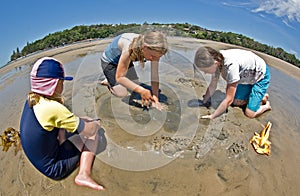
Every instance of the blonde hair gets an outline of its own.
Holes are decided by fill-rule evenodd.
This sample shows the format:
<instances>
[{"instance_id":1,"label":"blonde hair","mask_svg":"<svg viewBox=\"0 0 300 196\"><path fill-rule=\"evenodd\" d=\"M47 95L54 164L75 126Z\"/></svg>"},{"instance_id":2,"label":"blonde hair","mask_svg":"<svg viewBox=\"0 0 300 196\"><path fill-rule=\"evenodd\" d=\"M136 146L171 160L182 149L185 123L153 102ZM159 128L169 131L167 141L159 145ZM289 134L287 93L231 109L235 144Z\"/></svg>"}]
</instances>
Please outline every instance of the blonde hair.
<instances>
[{"instance_id":1,"label":"blonde hair","mask_svg":"<svg viewBox=\"0 0 300 196\"><path fill-rule=\"evenodd\" d=\"M162 54L163 56L168 50L168 44L165 35L158 31L149 31L151 32L147 32L143 35L139 35L138 37L134 38L132 42L129 47L129 52L131 61L139 61L143 66L144 64L144 57L142 51L142 49L143 45L144 45L150 49L158 52Z\"/></svg>"},{"instance_id":2,"label":"blonde hair","mask_svg":"<svg viewBox=\"0 0 300 196\"><path fill-rule=\"evenodd\" d=\"M28 103L30 108L31 108L38 103L39 103L40 97L43 97L47 99L56 101L62 104L64 104L64 100L62 96L59 94L55 92L54 93L52 96L47 96L39 94L34 92L30 92L28 95Z\"/></svg>"}]
</instances>

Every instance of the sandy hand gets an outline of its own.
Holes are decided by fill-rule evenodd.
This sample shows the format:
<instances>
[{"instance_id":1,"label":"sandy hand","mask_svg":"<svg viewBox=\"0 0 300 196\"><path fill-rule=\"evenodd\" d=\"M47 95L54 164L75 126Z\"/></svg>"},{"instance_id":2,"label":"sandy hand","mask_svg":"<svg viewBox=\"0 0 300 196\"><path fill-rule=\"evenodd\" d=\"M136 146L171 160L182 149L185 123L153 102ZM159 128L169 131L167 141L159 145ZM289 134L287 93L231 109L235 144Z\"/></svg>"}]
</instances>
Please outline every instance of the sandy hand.
<instances>
[{"instance_id":1,"label":"sandy hand","mask_svg":"<svg viewBox=\"0 0 300 196\"><path fill-rule=\"evenodd\" d=\"M158 97L154 95L151 97L153 98L152 107L153 107L159 110L160 112L162 110L162 106L160 102L159 101Z\"/></svg>"},{"instance_id":2,"label":"sandy hand","mask_svg":"<svg viewBox=\"0 0 300 196\"><path fill-rule=\"evenodd\" d=\"M161 106L160 102L152 102L152 107L158 109L160 112L162 109L162 104Z\"/></svg>"},{"instance_id":3,"label":"sandy hand","mask_svg":"<svg viewBox=\"0 0 300 196\"><path fill-rule=\"evenodd\" d=\"M143 88L143 89L140 94L141 95L142 105L147 107L148 108L153 104L151 103L155 101L150 91L148 90Z\"/></svg>"}]
</instances>

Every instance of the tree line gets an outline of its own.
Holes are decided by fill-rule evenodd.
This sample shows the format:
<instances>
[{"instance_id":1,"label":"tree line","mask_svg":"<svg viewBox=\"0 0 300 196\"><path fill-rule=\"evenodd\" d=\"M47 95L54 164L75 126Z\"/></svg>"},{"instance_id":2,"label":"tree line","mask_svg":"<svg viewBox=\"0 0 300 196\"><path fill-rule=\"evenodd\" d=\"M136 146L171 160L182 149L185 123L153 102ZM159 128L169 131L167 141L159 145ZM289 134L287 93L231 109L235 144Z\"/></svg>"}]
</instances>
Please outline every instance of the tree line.
<instances>
[{"instance_id":1,"label":"tree line","mask_svg":"<svg viewBox=\"0 0 300 196\"><path fill-rule=\"evenodd\" d=\"M100 24L87 26L85 25L76 26L72 28L50 34L39 40L29 43L21 50L18 48L12 53L10 60L12 61L29 54L43 50L66 45L86 40L108 38L106 37L114 36L123 32L134 32L139 33L151 29L158 29L170 36L179 36L192 37L198 39L202 39L216 41L240 46L262 52L269 55L276 57L294 65L300 68L300 62L294 54L288 53L279 47L275 48L258 42L241 34L237 34L232 32L212 31L198 26L185 23L179 23L163 24L155 23L149 24L145 22L144 24Z\"/></svg>"}]
</instances>

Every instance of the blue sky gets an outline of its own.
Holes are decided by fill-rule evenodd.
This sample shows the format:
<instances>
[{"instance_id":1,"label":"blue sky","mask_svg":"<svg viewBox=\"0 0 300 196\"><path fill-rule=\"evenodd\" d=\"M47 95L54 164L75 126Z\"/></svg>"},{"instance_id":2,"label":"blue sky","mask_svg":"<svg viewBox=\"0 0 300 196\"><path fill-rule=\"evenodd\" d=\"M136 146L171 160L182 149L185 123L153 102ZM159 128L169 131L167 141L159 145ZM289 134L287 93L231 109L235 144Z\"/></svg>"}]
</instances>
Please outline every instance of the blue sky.
<instances>
[{"instance_id":1,"label":"blue sky","mask_svg":"<svg viewBox=\"0 0 300 196\"><path fill-rule=\"evenodd\" d=\"M16 1L2 0L0 8L0 67L6 64L10 59L11 54L17 47L21 50L26 44L42 38L51 33L71 28L77 25L106 24L151 23L155 22L162 23L188 23L212 30L224 31L228 31L242 34L262 43L275 47L280 47L300 58L300 0L183 0L151 0L147 1L127 0L71 0L73 1L59 0L44 1L36 0L14 0Z\"/></svg>"}]
</instances>

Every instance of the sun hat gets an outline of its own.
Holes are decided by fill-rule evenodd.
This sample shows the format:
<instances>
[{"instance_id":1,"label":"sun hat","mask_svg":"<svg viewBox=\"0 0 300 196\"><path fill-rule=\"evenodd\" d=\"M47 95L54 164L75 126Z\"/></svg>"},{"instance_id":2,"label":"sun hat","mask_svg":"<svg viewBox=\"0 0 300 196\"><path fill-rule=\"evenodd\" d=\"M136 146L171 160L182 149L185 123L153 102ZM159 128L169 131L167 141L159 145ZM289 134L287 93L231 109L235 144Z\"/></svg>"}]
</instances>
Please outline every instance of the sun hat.
<instances>
[{"instance_id":1,"label":"sun hat","mask_svg":"<svg viewBox=\"0 0 300 196\"><path fill-rule=\"evenodd\" d=\"M59 61L53 58L49 57L44 57L36 61L36 62L33 66L32 70L30 74L31 85L31 89L32 91L43 95L52 96L59 80L71 80L74 78L69 76L65 77L63 66Z\"/></svg>"},{"instance_id":2,"label":"sun hat","mask_svg":"<svg viewBox=\"0 0 300 196\"><path fill-rule=\"evenodd\" d=\"M31 76L35 77L46 78L56 78L64 80L71 80L74 78L72 77L65 77L64 74L64 70L62 64L57 60L53 58L49 57L44 57L40 59L34 64L34 65L31 72Z\"/></svg>"}]
</instances>

